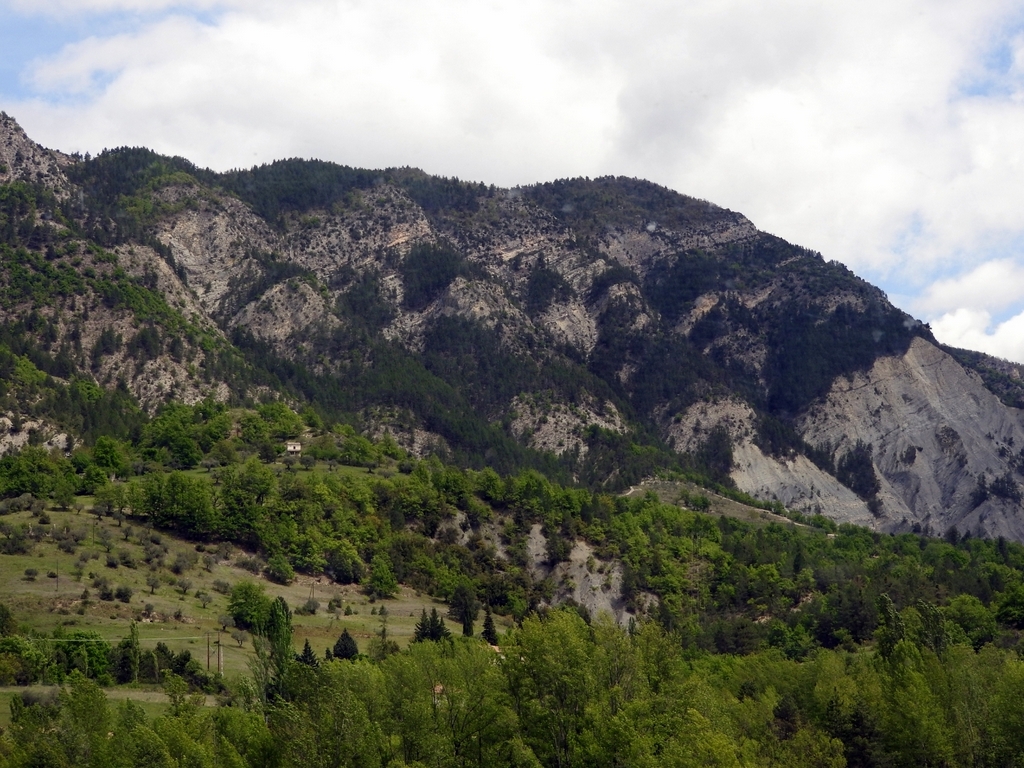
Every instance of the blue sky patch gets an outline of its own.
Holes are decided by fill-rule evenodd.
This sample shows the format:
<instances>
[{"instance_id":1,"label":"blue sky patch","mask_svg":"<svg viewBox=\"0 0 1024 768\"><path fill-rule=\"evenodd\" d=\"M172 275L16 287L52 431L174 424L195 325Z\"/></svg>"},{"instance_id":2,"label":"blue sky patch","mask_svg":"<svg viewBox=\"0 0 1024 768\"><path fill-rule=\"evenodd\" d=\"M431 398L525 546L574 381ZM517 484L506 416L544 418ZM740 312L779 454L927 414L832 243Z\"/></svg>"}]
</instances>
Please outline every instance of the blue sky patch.
<instances>
[{"instance_id":1,"label":"blue sky patch","mask_svg":"<svg viewBox=\"0 0 1024 768\"><path fill-rule=\"evenodd\" d=\"M219 13L172 7L153 13L124 12L48 14L20 12L0 5L0 73L0 101L19 101L42 97L48 101L64 101L58 95L40 93L31 84L28 75L33 61L53 57L68 45L93 37L104 38L135 32L172 15L186 15L204 24L214 24ZM94 78L93 86L102 89L115 75L104 73Z\"/></svg>"},{"instance_id":2,"label":"blue sky patch","mask_svg":"<svg viewBox=\"0 0 1024 768\"><path fill-rule=\"evenodd\" d=\"M1021 81L1013 76L1012 69L1014 61L1013 48L1014 38L1024 33L1024 14L1020 14L1013 22L1002 27L980 57L981 71L967 78L959 85L956 95L960 97L980 97L987 98L1008 96L1020 89Z\"/></svg>"}]
</instances>

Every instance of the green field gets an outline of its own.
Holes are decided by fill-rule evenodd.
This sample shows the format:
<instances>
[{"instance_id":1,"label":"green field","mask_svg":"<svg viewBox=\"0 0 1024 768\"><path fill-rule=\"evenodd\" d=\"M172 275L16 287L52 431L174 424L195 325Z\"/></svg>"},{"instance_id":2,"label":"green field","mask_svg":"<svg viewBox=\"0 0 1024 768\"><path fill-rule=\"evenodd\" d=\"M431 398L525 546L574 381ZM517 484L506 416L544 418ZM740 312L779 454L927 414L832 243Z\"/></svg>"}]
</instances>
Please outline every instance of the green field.
<instances>
[{"instance_id":1,"label":"green field","mask_svg":"<svg viewBox=\"0 0 1024 768\"><path fill-rule=\"evenodd\" d=\"M388 634L403 647L409 643L422 610L444 606L403 586L393 599L371 602L358 585L337 585L325 577L298 576L291 585L278 585L238 565L239 560L258 560L253 554L233 545L216 546L192 543L126 520L120 525L112 518L99 518L87 512L49 510L45 513L49 522L43 525L27 511L6 515L2 521L14 527L24 524L33 525L34 543L29 554L0 555L0 600L11 609L22 631L49 634L58 626L93 631L115 643L127 635L131 621L137 621L142 648L152 648L160 641L176 652L186 649L212 671L217 669L219 641L222 670L228 679L245 673L252 650L248 639L240 646L218 619L228 613L228 595L216 589L215 582L230 586L246 579L262 585L271 597L283 596L294 611L312 598L321 604L314 615L294 614L294 646L300 651L306 638L320 657L346 627L364 652L380 627L379 608L387 607ZM128 602L100 599L95 579L107 579L112 588L124 586L133 590ZM161 568L143 563L144 545L154 537L166 551ZM77 532L81 540L74 553L59 550L53 535L64 530ZM195 564L176 575L171 568L177 559L192 559ZM155 589L146 582L154 575L160 580ZM329 612L327 607L334 598L341 606ZM204 593L210 598L205 606L199 596Z\"/></svg>"}]
</instances>

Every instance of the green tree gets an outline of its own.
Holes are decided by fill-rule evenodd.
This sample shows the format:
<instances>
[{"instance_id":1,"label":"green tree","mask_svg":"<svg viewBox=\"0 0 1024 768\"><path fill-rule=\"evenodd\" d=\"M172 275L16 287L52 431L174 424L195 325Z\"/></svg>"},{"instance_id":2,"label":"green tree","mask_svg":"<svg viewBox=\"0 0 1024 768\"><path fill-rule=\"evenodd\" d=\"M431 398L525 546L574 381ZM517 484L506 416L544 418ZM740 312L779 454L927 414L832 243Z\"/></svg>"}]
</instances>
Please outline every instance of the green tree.
<instances>
[{"instance_id":1,"label":"green tree","mask_svg":"<svg viewBox=\"0 0 1024 768\"><path fill-rule=\"evenodd\" d=\"M524 738L542 762L551 765L575 765L587 725L587 706L594 699L596 682L593 672L592 658L594 650L589 638L589 629L576 612L554 611L545 621L528 617L512 638L511 646L506 652L503 667L514 708L522 724Z\"/></svg>"},{"instance_id":2,"label":"green tree","mask_svg":"<svg viewBox=\"0 0 1024 768\"><path fill-rule=\"evenodd\" d=\"M277 485L272 471L254 458L250 458L242 467L230 466L221 472L221 482L218 491L217 498L221 511L223 529L226 535L244 541L250 538L258 526L266 505L273 495Z\"/></svg>"},{"instance_id":3,"label":"green tree","mask_svg":"<svg viewBox=\"0 0 1024 768\"><path fill-rule=\"evenodd\" d=\"M436 608L432 608L429 616L424 608L421 615L420 621L415 625L413 642L433 641L434 642L451 639L451 634L445 625L443 620L438 613Z\"/></svg>"},{"instance_id":4,"label":"green tree","mask_svg":"<svg viewBox=\"0 0 1024 768\"><path fill-rule=\"evenodd\" d=\"M111 437L103 435L97 439L92 451L94 463L111 474L123 477L127 474L128 461L123 446L116 440Z\"/></svg>"},{"instance_id":5,"label":"green tree","mask_svg":"<svg viewBox=\"0 0 1024 768\"><path fill-rule=\"evenodd\" d=\"M130 625L129 636L125 638L112 651L113 661L112 665L115 678L119 683L131 683L138 682L141 654L137 624L133 621Z\"/></svg>"},{"instance_id":6,"label":"green tree","mask_svg":"<svg viewBox=\"0 0 1024 768\"><path fill-rule=\"evenodd\" d=\"M5 637L16 634L17 630L17 624L11 611L6 605L0 603L0 637Z\"/></svg>"},{"instance_id":7,"label":"green tree","mask_svg":"<svg viewBox=\"0 0 1024 768\"><path fill-rule=\"evenodd\" d=\"M449 602L449 617L462 624L463 635L469 637L473 635L474 623L479 613L480 604L472 587L465 582L461 582L456 588Z\"/></svg>"},{"instance_id":8,"label":"green tree","mask_svg":"<svg viewBox=\"0 0 1024 768\"><path fill-rule=\"evenodd\" d=\"M286 585L291 583L295 577L295 572L285 555L279 552L270 557L268 561L266 571L268 578L277 583Z\"/></svg>"},{"instance_id":9,"label":"green tree","mask_svg":"<svg viewBox=\"0 0 1024 768\"><path fill-rule=\"evenodd\" d=\"M53 492L53 500L56 506L62 510L68 510L75 501L77 486L73 478L65 474L61 474L55 480Z\"/></svg>"},{"instance_id":10,"label":"green tree","mask_svg":"<svg viewBox=\"0 0 1024 768\"><path fill-rule=\"evenodd\" d=\"M898 644L906 638L906 629L902 618L887 594L881 594L877 600L877 607L879 618L879 627L875 633L879 654L886 659L890 657Z\"/></svg>"},{"instance_id":11,"label":"green tree","mask_svg":"<svg viewBox=\"0 0 1024 768\"><path fill-rule=\"evenodd\" d=\"M999 604L996 614L996 619L1003 624L1018 629L1024 629L1024 585L1021 585L1005 594Z\"/></svg>"},{"instance_id":12,"label":"green tree","mask_svg":"<svg viewBox=\"0 0 1024 768\"><path fill-rule=\"evenodd\" d=\"M209 535L217 531L219 524L218 516L214 508L210 486L204 479L192 477L182 472L172 472L166 476L148 475L142 485L142 507L156 525L181 530L191 535Z\"/></svg>"},{"instance_id":13,"label":"green tree","mask_svg":"<svg viewBox=\"0 0 1024 768\"><path fill-rule=\"evenodd\" d=\"M228 610L237 627L259 633L266 626L270 615L271 601L266 595L262 586L249 581L239 581L231 590L228 603Z\"/></svg>"},{"instance_id":14,"label":"green tree","mask_svg":"<svg viewBox=\"0 0 1024 768\"><path fill-rule=\"evenodd\" d=\"M490 645L495 646L499 644L499 638L495 626L492 614L488 605L485 610L485 617L481 636Z\"/></svg>"},{"instance_id":15,"label":"green tree","mask_svg":"<svg viewBox=\"0 0 1024 768\"><path fill-rule=\"evenodd\" d=\"M342 660L354 659L359 653L356 640L352 637L347 628L345 628L334 645L333 650L333 657Z\"/></svg>"},{"instance_id":16,"label":"green tree","mask_svg":"<svg viewBox=\"0 0 1024 768\"><path fill-rule=\"evenodd\" d=\"M374 556L371 562L370 573L366 591L375 598L391 598L398 590L398 581L394 575L392 562L387 554L380 552Z\"/></svg>"},{"instance_id":17,"label":"green tree","mask_svg":"<svg viewBox=\"0 0 1024 768\"><path fill-rule=\"evenodd\" d=\"M299 663L309 667L319 667L319 661L311 646L308 637L304 643L303 649L301 653L296 655L296 661Z\"/></svg>"},{"instance_id":18,"label":"green tree","mask_svg":"<svg viewBox=\"0 0 1024 768\"><path fill-rule=\"evenodd\" d=\"M957 596L950 600L944 611L945 617L962 629L976 650L994 639L997 631L996 617L976 596L964 594Z\"/></svg>"},{"instance_id":19,"label":"green tree","mask_svg":"<svg viewBox=\"0 0 1024 768\"><path fill-rule=\"evenodd\" d=\"M380 622L379 629L370 643L369 651L369 655L372 660L376 662L382 661L388 657L399 652L398 644L390 638L387 625L387 615L383 612L380 616Z\"/></svg>"}]
</instances>

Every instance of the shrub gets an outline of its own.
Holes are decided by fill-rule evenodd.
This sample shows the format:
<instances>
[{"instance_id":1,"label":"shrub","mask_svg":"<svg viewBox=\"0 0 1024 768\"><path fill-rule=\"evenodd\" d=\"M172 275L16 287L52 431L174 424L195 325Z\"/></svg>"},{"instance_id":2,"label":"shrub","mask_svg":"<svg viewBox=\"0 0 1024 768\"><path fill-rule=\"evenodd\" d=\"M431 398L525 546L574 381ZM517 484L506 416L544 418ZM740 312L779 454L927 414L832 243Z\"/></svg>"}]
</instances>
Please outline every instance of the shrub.
<instances>
[{"instance_id":1,"label":"shrub","mask_svg":"<svg viewBox=\"0 0 1024 768\"><path fill-rule=\"evenodd\" d=\"M266 570L267 576L273 581L280 584L289 584L294 580L295 574L294 570L291 565L283 554L278 553L271 557L268 562Z\"/></svg>"},{"instance_id":2,"label":"shrub","mask_svg":"<svg viewBox=\"0 0 1024 768\"><path fill-rule=\"evenodd\" d=\"M315 615L320 606L320 602L314 598L310 598L300 607L295 612L300 615Z\"/></svg>"},{"instance_id":3,"label":"shrub","mask_svg":"<svg viewBox=\"0 0 1024 768\"><path fill-rule=\"evenodd\" d=\"M261 572L263 568L261 561L255 557L242 556L237 559L236 565L252 573L257 574Z\"/></svg>"},{"instance_id":4,"label":"shrub","mask_svg":"<svg viewBox=\"0 0 1024 768\"><path fill-rule=\"evenodd\" d=\"M198 554L194 552L186 551L177 554L171 566L171 570L174 574L179 575L186 572L195 566L198 561Z\"/></svg>"}]
</instances>

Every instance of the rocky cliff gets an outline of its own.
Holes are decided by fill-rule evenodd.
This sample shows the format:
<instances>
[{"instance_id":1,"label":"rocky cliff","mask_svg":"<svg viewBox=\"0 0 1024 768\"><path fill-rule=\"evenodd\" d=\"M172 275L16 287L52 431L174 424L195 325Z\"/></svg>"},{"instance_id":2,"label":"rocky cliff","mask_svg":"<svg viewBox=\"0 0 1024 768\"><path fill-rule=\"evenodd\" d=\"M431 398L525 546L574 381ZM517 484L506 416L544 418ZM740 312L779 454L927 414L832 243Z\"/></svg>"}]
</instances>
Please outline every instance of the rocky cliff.
<instances>
[{"instance_id":1,"label":"rocky cliff","mask_svg":"<svg viewBox=\"0 0 1024 768\"><path fill-rule=\"evenodd\" d=\"M0 182L48 192L18 217L55 233L34 243L20 235L9 236L5 285L13 285L17 246L90 277L83 294L40 298L8 292L3 315L8 325L35 311L54 327L49 349L68 348L84 373L109 387L121 382L144 407L154 408L166 397L248 398L277 391L357 422L369 432L392 431L416 446L450 451L465 462L508 469L523 462L567 472L581 482L612 488L667 470L697 472L796 509L888 530L923 530L1024 539L1020 515L1024 425L1016 405L1024 401L1017 365L936 345L928 330L842 266L758 230L744 216L642 181L618 178L562 181L511 190L433 177L411 169L365 170L293 160L221 175L143 150L116 150L86 161L40 148L6 115L0 121ZM163 314L110 298L103 276L157 293L168 307ZM111 329L120 341L104 349L102 331Z\"/></svg>"}]
</instances>

